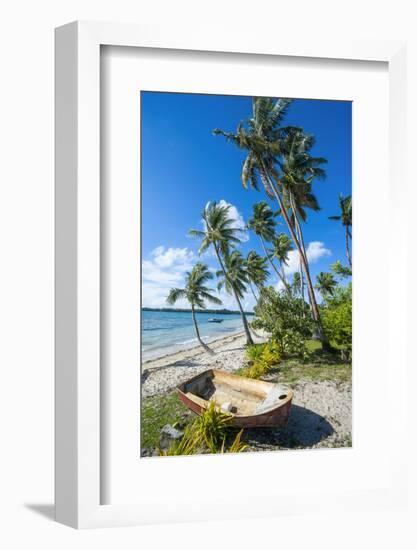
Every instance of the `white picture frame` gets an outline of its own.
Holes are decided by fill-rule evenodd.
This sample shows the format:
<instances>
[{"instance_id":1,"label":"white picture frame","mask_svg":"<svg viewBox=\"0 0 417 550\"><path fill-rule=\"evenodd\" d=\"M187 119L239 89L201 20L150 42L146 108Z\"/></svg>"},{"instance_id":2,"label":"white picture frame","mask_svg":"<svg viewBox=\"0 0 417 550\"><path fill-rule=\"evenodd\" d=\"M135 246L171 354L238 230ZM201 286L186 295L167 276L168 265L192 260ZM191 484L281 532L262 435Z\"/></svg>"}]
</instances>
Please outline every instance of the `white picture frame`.
<instances>
[{"instance_id":1,"label":"white picture frame","mask_svg":"<svg viewBox=\"0 0 417 550\"><path fill-rule=\"evenodd\" d=\"M398 426L399 442L389 456L389 473L385 488L365 490L356 493L342 492L336 496L312 493L288 495L284 502L273 502L266 510L262 507L252 513L242 505L225 511L219 503L217 513L215 503L185 516L185 510L175 495L167 495L161 510L161 499L144 508L133 504L101 504L101 439L100 360L100 268L100 49L102 45L278 56L384 62L388 64L389 77L390 167L390 184L400 195L405 189L404 161L405 141L405 46L402 42L375 41L344 41L328 43L324 40L287 40L262 36L245 36L231 32L213 34L209 28L191 28L181 32L176 29L107 23L76 22L56 29L56 517L57 521L78 528L130 525L192 519L269 515L292 512L304 513L311 508L327 510L329 497L333 506L350 507L383 505L404 500L407 480L403 466L405 462L402 428L406 413L404 405L397 407L391 420ZM396 391L400 401L406 392L406 354L399 352L397 356ZM390 315L405 317L405 295L389 301ZM399 213L394 212L396 224L393 239L404 223Z\"/></svg>"}]
</instances>

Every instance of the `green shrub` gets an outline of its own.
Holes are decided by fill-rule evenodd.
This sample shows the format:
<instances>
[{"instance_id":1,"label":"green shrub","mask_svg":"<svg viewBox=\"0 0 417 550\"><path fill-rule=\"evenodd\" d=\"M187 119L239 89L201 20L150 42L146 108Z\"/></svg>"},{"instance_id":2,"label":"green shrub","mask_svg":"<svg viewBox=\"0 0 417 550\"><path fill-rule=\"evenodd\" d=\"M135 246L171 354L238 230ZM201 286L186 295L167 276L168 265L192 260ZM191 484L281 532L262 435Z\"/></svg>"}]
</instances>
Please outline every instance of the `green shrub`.
<instances>
[{"instance_id":1,"label":"green shrub","mask_svg":"<svg viewBox=\"0 0 417 550\"><path fill-rule=\"evenodd\" d=\"M235 437L228 450L225 450L227 436L231 427L232 416L220 410L215 402L211 401L207 409L199 416L184 430L184 434L181 440L173 443L167 450L158 449L159 455L164 456L192 455L202 452L207 452L216 454L244 452L249 446L241 442L242 430Z\"/></svg>"},{"instance_id":2,"label":"green shrub","mask_svg":"<svg viewBox=\"0 0 417 550\"><path fill-rule=\"evenodd\" d=\"M194 422L194 434L196 439L207 446L209 450L213 453L217 452L220 446L226 437L227 429L231 424L232 416L220 410L214 401L210 401L208 408L204 412L201 416L198 416Z\"/></svg>"},{"instance_id":3,"label":"green shrub","mask_svg":"<svg viewBox=\"0 0 417 550\"><path fill-rule=\"evenodd\" d=\"M255 311L255 319L252 325L256 328L262 329L271 334L273 340L279 348L281 355L290 355L295 354L304 356L306 353L305 343L307 339L311 338L313 327L309 306L300 298L286 293L280 293L276 291L271 287L262 289Z\"/></svg>"},{"instance_id":4,"label":"green shrub","mask_svg":"<svg viewBox=\"0 0 417 550\"><path fill-rule=\"evenodd\" d=\"M266 374L270 370L272 366L278 364L281 360L281 349L278 343L273 340L271 340L263 344L255 344L247 347L246 355L249 360L249 366L240 371L240 375L250 378L257 379Z\"/></svg>"},{"instance_id":5,"label":"green shrub","mask_svg":"<svg viewBox=\"0 0 417 550\"><path fill-rule=\"evenodd\" d=\"M323 308L321 315L324 330L329 340L340 348L343 359L350 360L352 348L352 304L351 300L347 300L347 301Z\"/></svg>"},{"instance_id":6,"label":"green shrub","mask_svg":"<svg viewBox=\"0 0 417 550\"><path fill-rule=\"evenodd\" d=\"M263 352L265 348L265 344L255 344L247 346L246 351L246 355L247 357L250 362L255 362L261 359Z\"/></svg>"}]
</instances>

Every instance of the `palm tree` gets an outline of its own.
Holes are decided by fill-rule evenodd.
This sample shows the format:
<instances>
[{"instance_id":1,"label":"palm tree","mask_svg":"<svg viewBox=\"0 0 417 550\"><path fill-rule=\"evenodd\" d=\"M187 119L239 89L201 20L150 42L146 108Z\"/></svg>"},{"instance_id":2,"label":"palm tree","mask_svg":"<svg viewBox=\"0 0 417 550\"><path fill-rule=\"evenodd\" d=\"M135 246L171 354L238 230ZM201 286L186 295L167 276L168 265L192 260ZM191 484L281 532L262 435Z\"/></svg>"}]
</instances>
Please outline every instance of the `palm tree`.
<instances>
[{"instance_id":1,"label":"palm tree","mask_svg":"<svg viewBox=\"0 0 417 550\"><path fill-rule=\"evenodd\" d=\"M240 252L234 249L232 252L224 257L225 270L221 269L216 274L218 278L218 289L219 291L224 287L229 294L237 294L237 295L241 301L243 299L247 289L246 285L249 283L249 278L246 266L246 261Z\"/></svg>"},{"instance_id":2,"label":"palm tree","mask_svg":"<svg viewBox=\"0 0 417 550\"><path fill-rule=\"evenodd\" d=\"M298 236L292 223L283 198L284 185L277 161L283 151L282 143L292 130L290 127L282 127L281 123L292 100L257 97L253 99L253 114L244 127L243 122L239 124L236 133L226 132L219 129L214 130L214 135L222 135L240 148L247 151L247 155L243 163L241 174L241 181L245 188L252 187L259 190L259 179L268 196L277 201L282 216L290 232L293 241L298 251L305 274L311 307L312 316L317 326L318 332L324 348L328 348L329 346L322 327L319 311L309 270L308 260Z\"/></svg>"},{"instance_id":3,"label":"palm tree","mask_svg":"<svg viewBox=\"0 0 417 550\"><path fill-rule=\"evenodd\" d=\"M273 212L270 206L264 201L262 201L253 205L253 211L252 218L249 219L247 226L250 229L259 237L265 254L275 272L288 291L288 286L285 280L273 262L268 251L267 250L265 241L272 242L275 237L275 228L276 224Z\"/></svg>"},{"instance_id":4,"label":"palm tree","mask_svg":"<svg viewBox=\"0 0 417 550\"><path fill-rule=\"evenodd\" d=\"M290 291L290 288L287 282L285 274L284 267L288 265L288 256L290 251L294 249L290 239L287 234L283 233L279 233L274 239L272 243L274 247L269 251L269 256L271 259L275 259L279 262L281 269L281 279L286 287L287 291Z\"/></svg>"},{"instance_id":5,"label":"palm tree","mask_svg":"<svg viewBox=\"0 0 417 550\"><path fill-rule=\"evenodd\" d=\"M349 241L352 237L351 233L352 221L352 200L351 196L344 197L341 193L339 196L339 203L341 214L338 216L330 216L329 219L334 220L341 221L343 226L345 227L345 231L346 253L350 268L352 268L352 261L349 244Z\"/></svg>"},{"instance_id":6,"label":"palm tree","mask_svg":"<svg viewBox=\"0 0 417 550\"><path fill-rule=\"evenodd\" d=\"M332 273L325 272L321 272L317 277L315 286L319 291L324 300L329 297L333 296L337 283Z\"/></svg>"},{"instance_id":7,"label":"palm tree","mask_svg":"<svg viewBox=\"0 0 417 550\"><path fill-rule=\"evenodd\" d=\"M230 279L224 260L230 253L230 248L241 242L238 236L241 230L234 227L234 220L229 216L230 205L221 205L215 202L209 202L205 207L202 216L204 226L204 230L197 230L191 229L188 234L201 238L201 243L199 251L200 254L204 252L211 246L214 248L215 254L226 279ZM234 286L231 278L229 284L238 306L246 336L247 344L250 345L253 343L245 313L243 309L238 291Z\"/></svg>"},{"instance_id":8,"label":"palm tree","mask_svg":"<svg viewBox=\"0 0 417 550\"><path fill-rule=\"evenodd\" d=\"M317 200L312 191L312 183L315 178L324 179L325 173L321 165L327 162L323 157L311 157L310 151L316 142L313 136L305 134L301 128L288 128L287 134L283 139L281 145L282 153L278 162L281 171L282 193L284 203L305 257L308 260L300 221L307 223L307 208L316 211L321 210ZM301 292L304 300L304 287L303 264L300 256L299 265L301 285Z\"/></svg>"},{"instance_id":9,"label":"palm tree","mask_svg":"<svg viewBox=\"0 0 417 550\"><path fill-rule=\"evenodd\" d=\"M269 273L266 267L267 260L263 257L256 253L255 251L251 250L246 257L246 261L245 265L249 283L251 290L256 302L259 300L255 293L253 286L254 284L258 290L263 287L269 276Z\"/></svg>"},{"instance_id":10,"label":"palm tree","mask_svg":"<svg viewBox=\"0 0 417 550\"><path fill-rule=\"evenodd\" d=\"M205 301L220 305L222 303L220 299L211 294L212 290L205 285L209 280L213 279L213 275L208 269L206 264L198 262L191 271L186 273L186 280L184 288L172 288L167 298L167 303L173 305L181 298L185 299L191 304L192 317L198 341L205 350L213 353L211 349L202 341L199 330L195 314L195 307L205 310Z\"/></svg>"},{"instance_id":11,"label":"palm tree","mask_svg":"<svg viewBox=\"0 0 417 550\"><path fill-rule=\"evenodd\" d=\"M294 295L295 295L299 294L301 298L302 296L302 285L301 276L299 272L295 272L293 276L292 283L292 287Z\"/></svg>"}]
</instances>

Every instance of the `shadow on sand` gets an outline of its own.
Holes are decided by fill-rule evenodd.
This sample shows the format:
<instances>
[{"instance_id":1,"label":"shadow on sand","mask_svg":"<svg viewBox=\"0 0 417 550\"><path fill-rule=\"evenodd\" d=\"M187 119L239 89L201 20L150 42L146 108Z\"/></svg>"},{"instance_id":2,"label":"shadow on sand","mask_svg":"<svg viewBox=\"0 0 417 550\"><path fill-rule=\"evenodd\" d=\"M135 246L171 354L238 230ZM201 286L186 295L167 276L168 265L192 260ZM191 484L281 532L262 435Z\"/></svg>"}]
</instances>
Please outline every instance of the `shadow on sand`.
<instances>
[{"instance_id":1,"label":"shadow on sand","mask_svg":"<svg viewBox=\"0 0 417 550\"><path fill-rule=\"evenodd\" d=\"M272 450L272 447L287 448L297 448L310 447L329 437L334 431L330 423L322 416L308 409L296 405L292 405L290 415L286 429L268 428L247 430L244 438L247 443L260 450Z\"/></svg>"},{"instance_id":2,"label":"shadow on sand","mask_svg":"<svg viewBox=\"0 0 417 550\"><path fill-rule=\"evenodd\" d=\"M187 359L183 360L179 360L179 361L158 367L150 368L152 369L147 369L143 372L141 376L141 380L142 384L146 381L149 376L154 372L160 372L166 369L173 367L186 367L191 368L201 366L198 362L191 359Z\"/></svg>"}]
</instances>

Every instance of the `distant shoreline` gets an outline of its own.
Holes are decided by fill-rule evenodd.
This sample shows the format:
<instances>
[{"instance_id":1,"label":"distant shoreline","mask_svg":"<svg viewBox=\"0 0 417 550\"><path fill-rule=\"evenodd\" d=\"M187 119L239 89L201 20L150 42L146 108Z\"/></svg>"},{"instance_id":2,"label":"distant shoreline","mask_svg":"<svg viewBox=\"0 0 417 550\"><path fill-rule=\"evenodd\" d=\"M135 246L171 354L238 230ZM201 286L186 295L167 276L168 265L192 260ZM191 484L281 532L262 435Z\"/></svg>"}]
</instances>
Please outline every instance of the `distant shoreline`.
<instances>
[{"instance_id":1,"label":"distant shoreline","mask_svg":"<svg viewBox=\"0 0 417 550\"><path fill-rule=\"evenodd\" d=\"M225 309L218 310L210 309L200 310L202 309L196 309L195 312L198 313L210 314L231 315L240 315L240 311L236 311ZM173 308L156 308L142 307L141 309L142 311L165 312L189 313L193 312L191 309ZM245 311L244 313L247 315L254 315L254 312L249 312Z\"/></svg>"}]
</instances>

